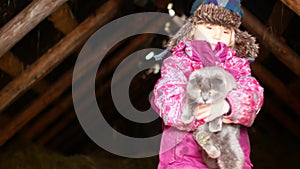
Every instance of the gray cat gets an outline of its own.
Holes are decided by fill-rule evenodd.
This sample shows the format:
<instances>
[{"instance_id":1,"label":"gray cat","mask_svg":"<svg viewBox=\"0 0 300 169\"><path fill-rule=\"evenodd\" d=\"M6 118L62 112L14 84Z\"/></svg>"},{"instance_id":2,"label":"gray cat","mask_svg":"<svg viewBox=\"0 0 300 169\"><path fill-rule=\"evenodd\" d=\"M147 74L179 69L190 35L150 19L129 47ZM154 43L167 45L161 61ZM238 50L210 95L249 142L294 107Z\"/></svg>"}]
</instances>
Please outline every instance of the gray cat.
<instances>
[{"instance_id":1,"label":"gray cat","mask_svg":"<svg viewBox=\"0 0 300 169\"><path fill-rule=\"evenodd\" d=\"M200 126L194 133L194 138L202 148L203 159L209 168L234 169L242 169L244 162L244 155L238 140L239 136L239 125L233 124L223 124L220 112L212 112L215 113L217 118ZM190 75L186 93L187 93L186 99L186 103L183 107L181 118L183 122L187 124L193 121L195 118L193 114L194 109L200 104L215 104L224 101L228 92L237 87L237 83L232 75L226 71L216 66L211 66L209 67L205 67L195 71Z\"/></svg>"}]
</instances>

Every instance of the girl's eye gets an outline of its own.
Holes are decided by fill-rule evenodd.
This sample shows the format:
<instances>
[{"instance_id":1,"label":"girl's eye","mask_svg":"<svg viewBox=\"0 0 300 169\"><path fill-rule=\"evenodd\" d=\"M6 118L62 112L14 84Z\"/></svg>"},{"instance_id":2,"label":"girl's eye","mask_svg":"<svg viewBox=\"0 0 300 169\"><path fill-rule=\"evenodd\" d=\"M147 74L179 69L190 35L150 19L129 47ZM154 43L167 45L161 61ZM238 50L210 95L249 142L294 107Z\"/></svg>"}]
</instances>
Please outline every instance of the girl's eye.
<instances>
[{"instance_id":1,"label":"girl's eye","mask_svg":"<svg viewBox=\"0 0 300 169\"><path fill-rule=\"evenodd\" d=\"M223 33L226 34L230 34L231 32L231 30L227 28L223 27Z\"/></svg>"},{"instance_id":2,"label":"girl's eye","mask_svg":"<svg viewBox=\"0 0 300 169\"><path fill-rule=\"evenodd\" d=\"M211 30L212 28L212 26L207 25L206 28L207 29Z\"/></svg>"},{"instance_id":3,"label":"girl's eye","mask_svg":"<svg viewBox=\"0 0 300 169\"><path fill-rule=\"evenodd\" d=\"M224 34L230 34L230 31L224 30L226 31L223 31Z\"/></svg>"}]
</instances>

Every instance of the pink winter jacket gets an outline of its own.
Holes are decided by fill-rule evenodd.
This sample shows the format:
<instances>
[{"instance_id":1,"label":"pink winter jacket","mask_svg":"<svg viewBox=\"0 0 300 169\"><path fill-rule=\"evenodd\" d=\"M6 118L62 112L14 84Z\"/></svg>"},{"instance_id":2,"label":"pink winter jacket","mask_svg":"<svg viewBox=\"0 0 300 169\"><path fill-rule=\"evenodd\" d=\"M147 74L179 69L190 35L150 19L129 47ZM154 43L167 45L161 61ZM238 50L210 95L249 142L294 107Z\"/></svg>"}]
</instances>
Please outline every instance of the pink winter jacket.
<instances>
[{"instance_id":1,"label":"pink winter jacket","mask_svg":"<svg viewBox=\"0 0 300 169\"><path fill-rule=\"evenodd\" d=\"M201 151L198 145L193 138L192 133L198 126L202 124L200 121L196 120L189 124L184 124L181 120L182 107L185 102L185 91L189 75L195 70L203 68L203 64L199 58L193 54L190 41L183 41L175 47L172 55L164 60L161 69L161 77L157 82L153 91L153 96L151 100L153 109L157 112L164 122L163 126L164 132L162 136L160 152L160 162L158 168L168 168L173 169L180 168L206 168L201 159ZM219 51L215 51L219 58L216 62L216 65L221 67L230 72L235 78L239 86L228 94L227 99L231 107L230 114L223 117L243 126L249 127L251 126L263 103L263 89L255 78L251 76L250 64L247 59L235 56L235 51L223 46ZM245 155L245 163L244 168L251 168L250 157L250 144L246 127L241 127L240 142ZM221 49L226 48L226 50Z\"/></svg>"}]
</instances>

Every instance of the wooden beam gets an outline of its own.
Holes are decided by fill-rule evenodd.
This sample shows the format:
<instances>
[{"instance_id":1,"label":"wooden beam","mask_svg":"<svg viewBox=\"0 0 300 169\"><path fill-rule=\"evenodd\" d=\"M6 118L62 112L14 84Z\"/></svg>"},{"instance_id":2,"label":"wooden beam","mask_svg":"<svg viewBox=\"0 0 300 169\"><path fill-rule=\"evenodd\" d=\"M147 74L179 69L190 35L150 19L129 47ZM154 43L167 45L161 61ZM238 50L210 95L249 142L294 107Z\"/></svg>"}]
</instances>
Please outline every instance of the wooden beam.
<instances>
[{"instance_id":1,"label":"wooden beam","mask_svg":"<svg viewBox=\"0 0 300 169\"><path fill-rule=\"evenodd\" d=\"M299 17L300 15L300 0L281 0L282 4L283 3L296 13Z\"/></svg>"},{"instance_id":2,"label":"wooden beam","mask_svg":"<svg viewBox=\"0 0 300 169\"><path fill-rule=\"evenodd\" d=\"M72 94L68 95L60 101L50 110L44 113L42 117L38 119L36 123L33 124L29 127L26 130L21 136L23 138L27 140L32 140L38 136L40 134L51 124L59 117L64 113L70 108L71 108L73 102L72 101Z\"/></svg>"},{"instance_id":3,"label":"wooden beam","mask_svg":"<svg viewBox=\"0 0 300 169\"><path fill-rule=\"evenodd\" d=\"M104 66L104 68L100 70L97 74L96 79L96 86L102 85L101 86L96 92L96 97L100 97L105 95L105 92L109 91L109 89L111 85L110 80L108 81L102 81L103 77L107 75L112 73L119 63L142 44L144 44L152 35L147 34L149 35L144 35L136 37L133 41L126 46L122 51L118 52L118 54L112 58L108 60ZM83 101L80 106L84 108L85 108L89 107L90 103L90 99L83 99ZM80 86L84 86L79 89L86 89L86 85L84 80ZM108 107L111 105L105 103L101 103L101 106ZM84 95L85 91L81 90L79 91L80 95ZM152 24L155 25L157 24ZM114 116L113 114L112 117Z\"/></svg>"},{"instance_id":4,"label":"wooden beam","mask_svg":"<svg viewBox=\"0 0 300 169\"><path fill-rule=\"evenodd\" d=\"M35 0L24 9L17 15L12 19L5 25L0 29L0 57L5 53L9 51L12 47L37 25L50 14L54 11L61 5L67 1L68 0Z\"/></svg>"},{"instance_id":5,"label":"wooden beam","mask_svg":"<svg viewBox=\"0 0 300 169\"><path fill-rule=\"evenodd\" d=\"M149 38L153 35L142 35L144 36L139 36L129 43L124 50L124 51L118 53L118 54L113 56L107 60L103 59L103 63L105 64L104 68L99 71L98 71L96 79L99 76L103 78L106 78L107 74L109 76L114 70L120 62L130 54L128 51L132 52L137 49L138 46L142 45L147 41L152 40ZM84 70L83 71L79 71L77 75L75 80L81 81L80 82L80 87L78 87L77 95L78 94L79 95L84 94L89 82L85 80L81 80L93 67L95 61L91 59L86 59L82 64L84 68ZM148 25L142 24L136 25L135 29L142 31L147 32L150 30L163 30L165 23L170 21L169 18L164 18L158 19L156 18L158 17L152 16L147 24ZM123 34L123 31L117 31L112 35L109 38L114 39L121 36L120 34ZM94 56L99 54L97 53L96 54L91 52L86 49L86 52L88 56ZM106 45L102 45L101 48L96 51L101 51L101 49L105 50L107 48ZM136 23L143 22L143 18L138 18L139 20L134 22ZM110 51L114 50L116 46L120 45L122 43L119 43L113 47ZM128 26L130 30L131 29L131 25L130 24L126 26ZM128 29L126 28L121 28L124 29Z\"/></svg>"},{"instance_id":6,"label":"wooden beam","mask_svg":"<svg viewBox=\"0 0 300 169\"><path fill-rule=\"evenodd\" d=\"M88 18L77 27L70 33L56 44L55 46L50 49L30 67L27 69L19 76L3 88L0 92L0 113L18 97L26 91L34 84L41 79L51 71L58 65L73 51L81 45L100 27L112 19L118 12L118 10L121 5L123 1L119 0L110 0L100 7L93 15Z\"/></svg>"},{"instance_id":7,"label":"wooden beam","mask_svg":"<svg viewBox=\"0 0 300 169\"><path fill-rule=\"evenodd\" d=\"M133 52L140 46L144 44L149 40L152 35L141 35L143 36L139 36L133 40L126 46L126 48L114 56L114 58L110 59L104 66L105 68L100 71L99 72L99 76L103 76L112 73L114 70L121 62L124 59ZM126 73L125 71L124 73Z\"/></svg>"},{"instance_id":8,"label":"wooden beam","mask_svg":"<svg viewBox=\"0 0 300 169\"><path fill-rule=\"evenodd\" d=\"M31 140L38 135L50 124L54 121L69 108L72 106L72 95L68 95L63 99L52 109L48 111L35 123L28 128L26 130L22 135L21 137L28 140ZM54 12L50 15L48 19L54 24L54 27L63 33L66 34L70 33L73 29L75 29L78 24L75 18L72 13L71 9L67 3L65 3Z\"/></svg>"},{"instance_id":9,"label":"wooden beam","mask_svg":"<svg viewBox=\"0 0 300 169\"><path fill-rule=\"evenodd\" d=\"M270 31L274 36L281 37L284 32L288 26L292 19L294 15L293 11L292 11L281 2L280 1L276 1L271 14L268 20L267 24ZM268 50L265 46L261 45L260 47L260 51L259 56L256 60L257 61L262 61L266 59L270 54L270 50Z\"/></svg>"},{"instance_id":10,"label":"wooden beam","mask_svg":"<svg viewBox=\"0 0 300 169\"><path fill-rule=\"evenodd\" d=\"M76 118L75 112L69 112L57 123L51 128L42 136L39 139L38 137L37 143L42 144L40 145L45 145L49 141L57 134L62 130L70 123Z\"/></svg>"},{"instance_id":11,"label":"wooden beam","mask_svg":"<svg viewBox=\"0 0 300 169\"><path fill-rule=\"evenodd\" d=\"M293 94L299 98L300 98L300 92L299 88L300 84L300 79L295 80L297 81L291 82L288 86L288 87Z\"/></svg>"},{"instance_id":12,"label":"wooden beam","mask_svg":"<svg viewBox=\"0 0 300 169\"><path fill-rule=\"evenodd\" d=\"M99 86L99 80L97 79L103 79L106 75L110 75L122 60L132 53L133 51L137 50L138 47L145 44L150 38L153 35L143 35L136 38L135 38L121 51L117 53L114 57L109 59L105 64L103 68L97 73L96 81ZM149 25L144 25L140 28L147 30L147 28L151 30L160 29L163 27L166 21L165 19L161 19L153 18L152 22L149 22ZM96 95L98 96L102 96L103 95L105 91L109 90L110 85L110 81L106 81L108 82L105 82L103 86L102 86L96 91ZM85 92L84 89L86 89L86 81L82 81L81 87L78 89L83 89L79 91L82 96ZM82 107L87 107L91 103L86 102L82 102ZM105 107L109 106L104 104L103 102L103 106ZM120 32L116 32L117 35ZM125 71L121 71L125 73L127 72ZM115 115L112 115L112 119L113 117ZM92 53L89 55L93 55ZM130 66L127 67L130 68ZM83 100L86 101L86 99ZM89 68L88 66L86 67Z\"/></svg>"},{"instance_id":13,"label":"wooden beam","mask_svg":"<svg viewBox=\"0 0 300 169\"><path fill-rule=\"evenodd\" d=\"M275 36L254 16L245 8L243 7L244 12L244 16L242 20L242 23L244 27L257 37L259 41L271 51L277 58L291 70L299 77L300 77L300 66L299 68L300 62L300 56L294 51L285 44L277 37Z\"/></svg>"},{"instance_id":14,"label":"wooden beam","mask_svg":"<svg viewBox=\"0 0 300 169\"><path fill-rule=\"evenodd\" d=\"M279 1L276 1L271 14L268 20L268 25L270 25L271 32L275 35L273 36L278 36L278 37L282 35L292 20L294 16L294 13L287 7Z\"/></svg>"},{"instance_id":15,"label":"wooden beam","mask_svg":"<svg viewBox=\"0 0 300 169\"><path fill-rule=\"evenodd\" d=\"M65 3L56 11L51 14L48 19L53 22L55 28L62 32L62 33L67 34L71 32L78 24L68 4L66 3Z\"/></svg>"},{"instance_id":16,"label":"wooden beam","mask_svg":"<svg viewBox=\"0 0 300 169\"><path fill-rule=\"evenodd\" d=\"M0 125L0 130L4 128L4 126L6 126L10 121L11 120L7 117L2 115L0 115L0 121L1 127Z\"/></svg>"},{"instance_id":17,"label":"wooden beam","mask_svg":"<svg viewBox=\"0 0 300 169\"><path fill-rule=\"evenodd\" d=\"M134 51L140 46L145 44L150 39L152 35L149 34L143 35L137 37L130 41L127 45L123 50L118 52L118 54L114 56L106 62L102 70L98 73L97 74L96 78L96 82L100 83L99 82L105 75L109 74L114 71L114 70L118 65L121 61ZM70 121L68 120L64 120L55 125L55 126L59 125L61 127L55 127L50 130L51 134L46 134L40 138L38 142L41 144L46 144L53 137L58 133L62 131L62 127L64 127L70 123ZM96 92L96 96L98 97L103 96L104 92L104 91L108 91L110 84L111 83L107 82L103 86L99 87L99 88ZM150 24L158 28L158 25L164 25L162 20L158 20L154 17L152 21L156 23L152 23ZM89 104L85 99L81 104L86 106ZM105 105L106 108L111 110L112 109L107 107L110 105ZM115 32L115 34L122 33L122 31L118 32ZM142 29L146 29L142 27L146 26L145 25L140 28ZM131 68L129 65L129 69ZM110 119L112 118L114 117L110 117ZM124 72L125 74L125 71L121 71Z\"/></svg>"},{"instance_id":18,"label":"wooden beam","mask_svg":"<svg viewBox=\"0 0 300 169\"><path fill-rule=\"evenodd\" d=\"M4 130L0 130L0 147L17 132L32 119L37 115L48 105L59 97L67 88L71 86L73 69L71 69L66 73L55 83L46 91L41 95L38 97L37 101L34 102L30 105L22 112L17 115L11 120L9 124L6 125L3 129Z\"/></svg>"},{"instance_id":19,"label":"wooden beam","mask_svg":"<svg viewBox=\"0 0 300 169\"><path fill-rule=\"evenodd\" d=\"M56 63L56 61L52 61L60 57L64 57L70 52L82 43L101 25L110 20L117 12L121 4L122 0L111 0L104 5L92 16L87 19L81 24L73 31L57 44L53 49L49 51L45 54L48 59L52 57L54 58L49 61L47 59L43 61L43 57L35 65L37 70L45 70L42 72L36 71L35 69L31 69L24 76L24 72L17 81L13 81L14 91L18 91L19 95L24 89L20 90L15 90L17 89L14 85L18 84L21 85L25 81L29 83L36 80L33 78L39 78L41 73L45 73L49 68L45 65ZM48 90L42 95L24 111L11 121L4 129L0 131L0 145L2 145L34 117L42 110L51 102L55 100L63 91L71 85L72 75L72 70L70 70L58 81ZM1 94L0 102L5 100ZM26 89L31 85L26 85Z\"/></svg>"},{"instance_id":20,"label":"wooden beam","mask_svg":"<svg viewBox=\"0 0 300 169\"><path fill-rule=\"evenodd\" d=\"M13 53L9 52L8 52L4 54L3 57L0 58L0 69L5 72L9 74L10 76L14 77L18 75L22 72L24 71L24 65Z\"/></svg>"},{"instance_id":21,"label":"wooden beam","mask_svg":"<svg viewBox=\"0 0 300 169\"><path fill-rule=\"evenodd\" d=\"M24 70L24 65L13 53L9 52L6 52L0 59L0 69L9 74L10 76L15 77L21 74ZM38 82L37 85L33 86L33 90L38 93L42 93L46 90L48 89L49 85L47 81L42 80Z\"/></svg>"}]
</instances>

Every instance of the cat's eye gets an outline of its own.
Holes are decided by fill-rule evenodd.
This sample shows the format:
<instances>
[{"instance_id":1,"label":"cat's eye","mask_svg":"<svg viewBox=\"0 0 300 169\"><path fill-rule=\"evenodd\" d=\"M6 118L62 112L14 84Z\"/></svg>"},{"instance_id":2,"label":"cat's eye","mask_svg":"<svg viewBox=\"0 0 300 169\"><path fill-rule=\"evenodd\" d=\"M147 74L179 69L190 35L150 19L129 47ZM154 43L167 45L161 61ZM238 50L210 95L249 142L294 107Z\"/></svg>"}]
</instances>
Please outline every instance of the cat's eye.
<instances>
[{"instance_id":1,"label":"cat's eye","mask_svg":"<svg viewBox=\"0 0 300 169\"><path fill-rule=\"evenodd\" d=\"M213 90L209 90L209 94L211 95L215 93L217 91Z\"/></svg>"},{"instance_id":2,"label":"cat's eye","mask_svg":"<svg viewBox=\"0 0 300 169\"><path fill-rule=\"evenodd\" d=\"M202 93L202 90L200 89L197 90L198 93Z\"/></svg>"}]
</instances>

